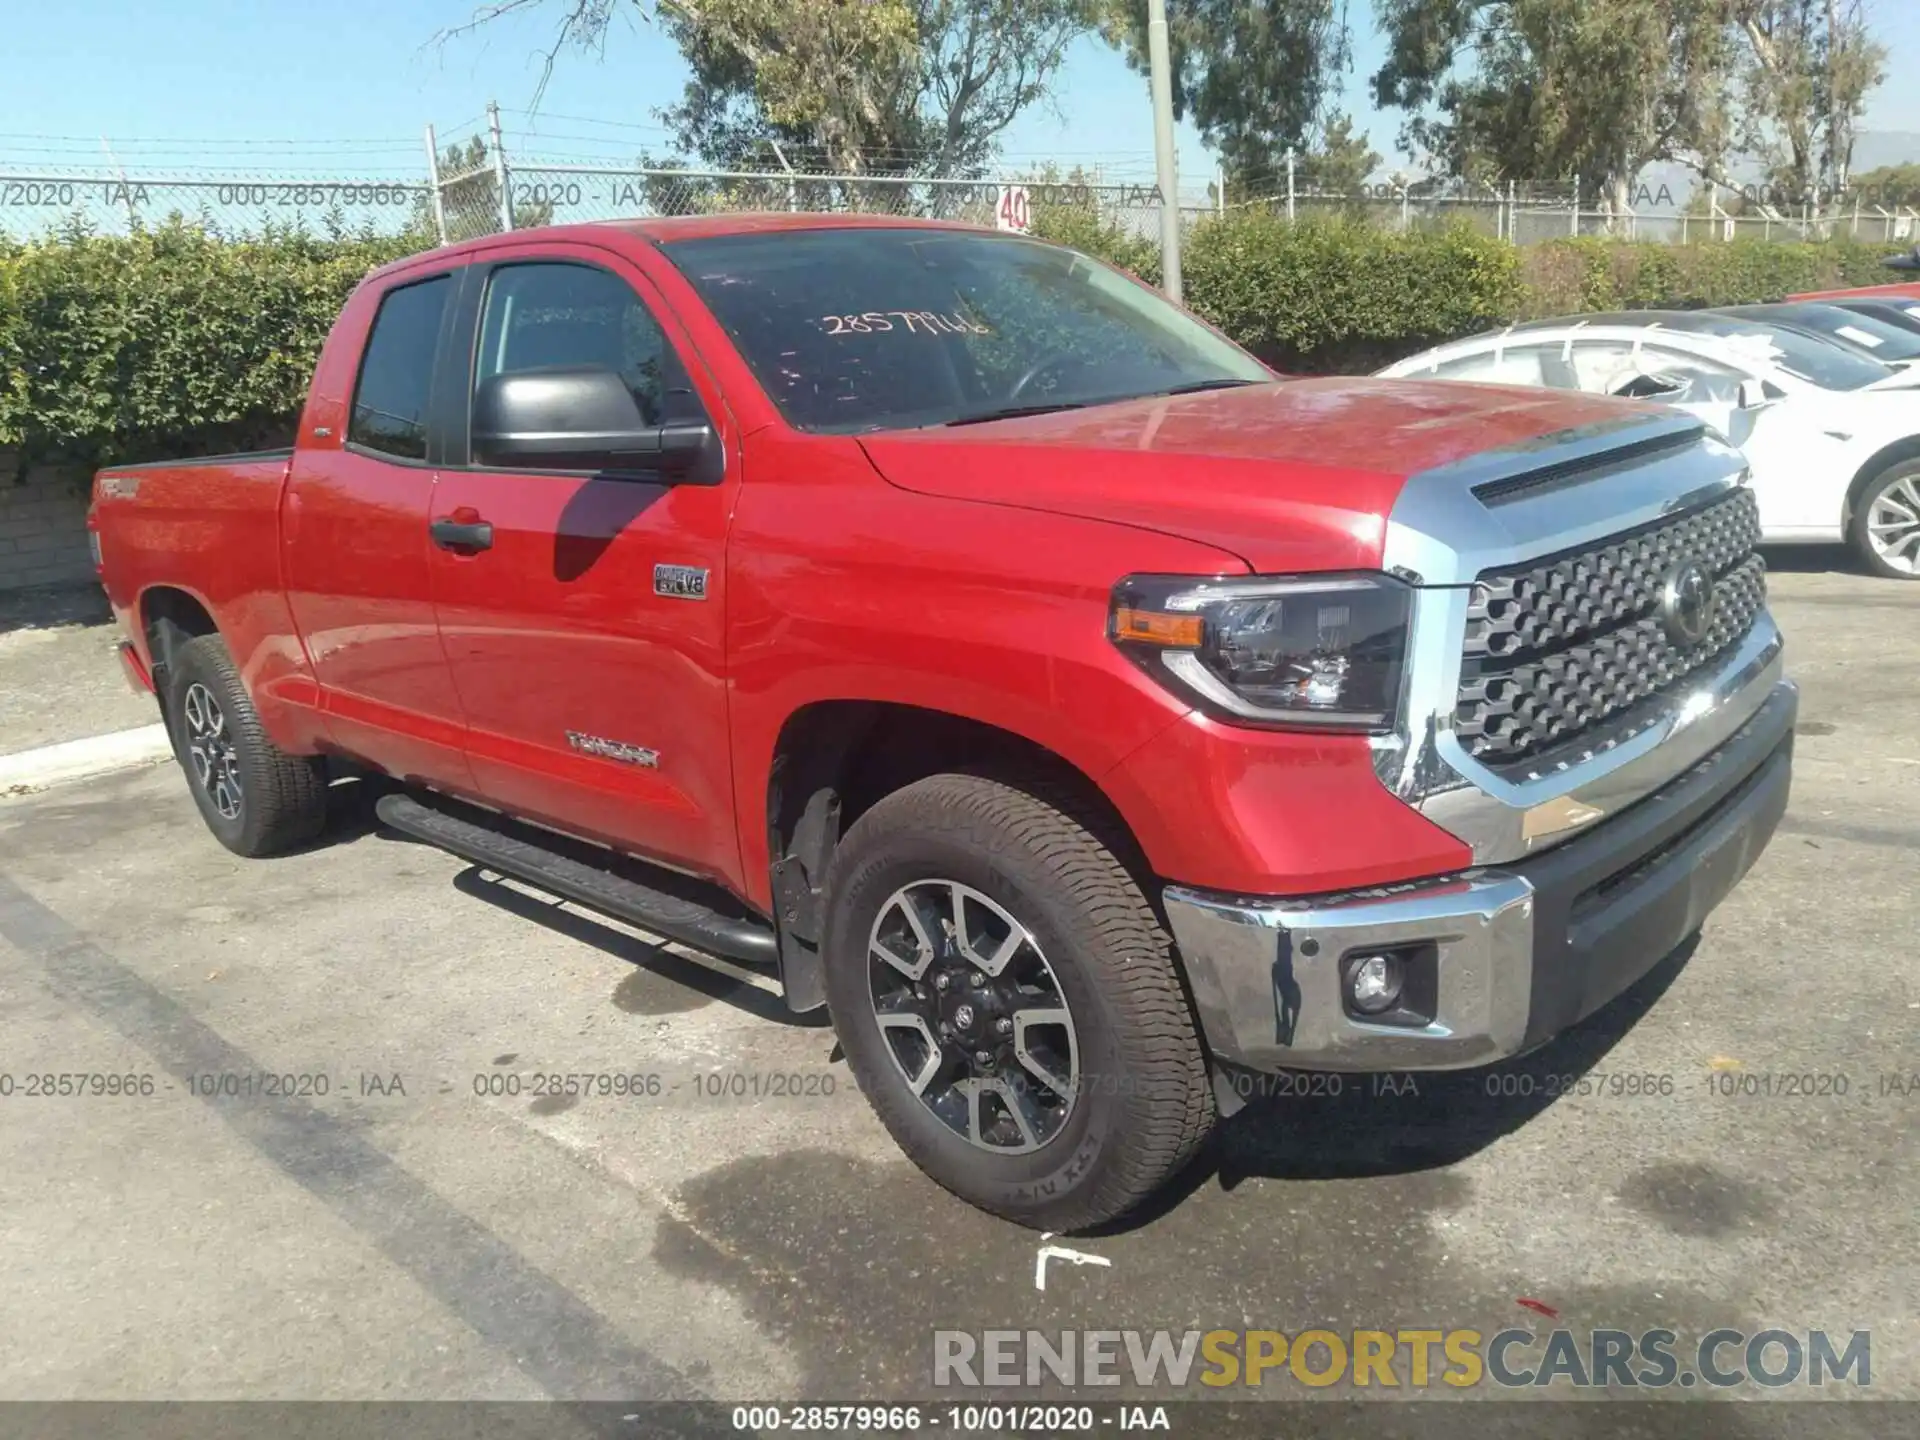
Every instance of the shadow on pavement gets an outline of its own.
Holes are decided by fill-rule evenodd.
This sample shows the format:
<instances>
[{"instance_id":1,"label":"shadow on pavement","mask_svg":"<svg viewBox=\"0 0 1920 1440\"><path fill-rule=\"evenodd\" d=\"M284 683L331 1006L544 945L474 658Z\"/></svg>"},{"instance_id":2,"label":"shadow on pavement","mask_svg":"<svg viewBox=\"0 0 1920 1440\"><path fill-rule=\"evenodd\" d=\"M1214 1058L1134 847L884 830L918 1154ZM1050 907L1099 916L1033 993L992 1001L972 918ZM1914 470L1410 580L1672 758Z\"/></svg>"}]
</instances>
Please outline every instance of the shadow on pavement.
<instances>
[{"instance_id":1,"label":"shadow on pavement","mask_svg":"<svg viewBox=\"0 0 1920 1440\"><path fill-rule=\"evenodd\" d=\"M1776 573L1835 573L1868 578L1861 563L1847 546L1840 544L1762 545L1762 554L1768 571Z\"/></svg>"},{"instance_id":2,"label":"shadow on pavement","mask_svg":"<svg viewBox=\"0 0 1920 1440\"><path fill-rule=\"evenodd\" d=\"M1614 1084L1613 1076L1593 1073L1615 1045L1663 995L1684 968L1699 943L1697 932L1609 1005L1535 1051L1497 1065L1451 1072L1265 1077L1267 1093L1221 1124L1196 1162L1152 1200L1103 1233L1125 1232L1153 1223L1211 1180L1229 1191L1248 1179L1322 1180L1406 1174L1455 1164L1524 1126L1571 1090L1577 1096L1580 1082Z\"/></svg>"},{"instance_id":3,"label":"shadow on pavement","mask_svg":"<svg viewBox=\"0 0 1920 1440\"><path fill-rule=\"evenodd\" d=\"M103 625L112 621L112 613L104 592L97 583L87 582L80 585L32 588L13 591L0 591L0 635L25 629Z\"/></svg>"}]
</instances>

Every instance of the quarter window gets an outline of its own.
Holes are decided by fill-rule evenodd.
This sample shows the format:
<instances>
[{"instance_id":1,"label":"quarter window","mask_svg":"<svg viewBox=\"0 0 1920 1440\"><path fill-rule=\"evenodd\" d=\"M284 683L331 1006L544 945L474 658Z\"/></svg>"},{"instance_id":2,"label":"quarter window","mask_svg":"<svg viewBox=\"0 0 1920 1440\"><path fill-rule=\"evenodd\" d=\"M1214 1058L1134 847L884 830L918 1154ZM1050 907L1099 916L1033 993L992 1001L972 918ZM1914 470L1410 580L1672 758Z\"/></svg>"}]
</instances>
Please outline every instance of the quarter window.
<instances>
[{"instance_id":1,"label":"quarter window","mask_svg":"<svg viewBox=\"0 0 1920 1440\"><path fill-rule=\"evenodd\" d=\"M427 412L441 322L452 280L445 275L391 290L382 299L363 355L348 431L349 442L407 460L426 458Z\"/></svg>"},{"instance_id":2,"label":"quarter window","mask_svg":"<svg viewBox=\"0 0 1920 1440\"><path fill-rule=\"evenodd\" d=\"M496 375L598 365L620 373L648 425L704 417L681 363L657 320L628 285L610 273L586 265L546 262L503 266L493 271L489 284L474 375L475 385Z\"/></svg>"}]
</instances>

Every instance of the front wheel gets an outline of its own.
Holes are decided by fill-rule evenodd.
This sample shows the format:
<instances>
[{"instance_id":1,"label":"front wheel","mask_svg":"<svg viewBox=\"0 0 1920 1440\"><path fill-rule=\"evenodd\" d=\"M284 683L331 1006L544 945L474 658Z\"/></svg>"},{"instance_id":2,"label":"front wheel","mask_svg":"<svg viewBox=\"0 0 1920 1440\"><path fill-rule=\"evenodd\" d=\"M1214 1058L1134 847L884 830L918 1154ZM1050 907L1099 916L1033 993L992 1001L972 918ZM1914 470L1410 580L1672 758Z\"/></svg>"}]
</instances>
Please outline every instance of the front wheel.
<instances>
[{"instance_id":1,"label":"front wheel","mask_svg":"<svg viewBox=\"0 0 1920 1440\"><path fill-rule=\"evenodd\" d=\"M948 774L917 782L880 801L854 823L834 859L825 942L828 1003L851 1071L896 1142L931 1178L977 1206L1030 1226L1063 1232L1109 1222L1140 1203L1193 1157L1216 1113L1200 1042L1164 930L1136 881L1065 798L972 775Z\"/></svg>"},{"instance_id":2,"label":"front wheel","mask_svg":"<svg viewBox=\"0 0 1920 1440\"><path fill-rule=\"evenodd\" d=\"M1849 528L1851 544L1869 571L1885 578L1920 581L1920 458L1899 461L1872 480L1860 497Z\"/></svg>"},{"instance_id":3,"label":"front wheel","mask_svg":"<svg viewBox=\"0 0 1920 1440\"><path fill-rule=\"evenodd\" d=\"M217 634L197 637L180 646L169 659L165 715L174 748L202 817L216 838L234 853L251 857L268 855L317 837L326 825L327 787L320 760L285 754L268 737L225 644Z\"/></svg>"}]
</instances>

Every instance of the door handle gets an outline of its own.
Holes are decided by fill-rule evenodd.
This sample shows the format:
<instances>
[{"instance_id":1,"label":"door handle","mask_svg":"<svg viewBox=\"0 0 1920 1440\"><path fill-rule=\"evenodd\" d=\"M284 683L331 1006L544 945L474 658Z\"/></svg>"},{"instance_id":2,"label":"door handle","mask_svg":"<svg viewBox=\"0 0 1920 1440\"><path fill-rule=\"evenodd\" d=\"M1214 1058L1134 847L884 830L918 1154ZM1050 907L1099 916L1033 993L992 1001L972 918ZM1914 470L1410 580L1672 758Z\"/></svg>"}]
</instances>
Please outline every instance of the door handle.
<instances>
[{"instance_id":1,"label":"door handle","mask_svg":"<svg viewBox=\"0 0 1920 1440\"><path fill-rule=\"evenodd\" d=\"M478 551L490 549L493 543L493 528L490 523L480 520L469 521L449 518L433 520L430 525L430 537L439 548L454 551Z\"/></svg>"}]
</instances>

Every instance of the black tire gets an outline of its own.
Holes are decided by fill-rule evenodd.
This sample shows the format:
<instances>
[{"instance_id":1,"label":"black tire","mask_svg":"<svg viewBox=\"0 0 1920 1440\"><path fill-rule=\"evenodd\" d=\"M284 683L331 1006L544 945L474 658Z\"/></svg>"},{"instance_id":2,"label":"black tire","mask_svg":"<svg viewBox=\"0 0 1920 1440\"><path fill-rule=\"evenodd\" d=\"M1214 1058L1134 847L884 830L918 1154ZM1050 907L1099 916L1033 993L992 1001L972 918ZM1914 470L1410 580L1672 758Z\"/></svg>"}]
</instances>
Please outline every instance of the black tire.
<instances>
[{"instance_id":1,"label":"black tire","mask_svg":"<svg viewBox=\"0 0 1920 1440\"><path fill-rule=\"evenodd\" d=\"M901 1149L935 1181L976 1206L1028 1226L1064 1233L1104 1224L1140 1204L1193 1158L1215 1122L1214 1099L1195 1021L1173 959L1168 935L1135 878L1070 801L1043 784L1020 787L976 775L943 774L920 781L883 799L860 817L843 839L831 868L824 949L828 1003L850 1070ZM939 1118L910 1086L875 1012L867 946L883 908L905 885L936 879L956 881L1004 907L1035 939L1072 1017L1079 1083L1057 1131L1033 1150L993 1154Z\"/></svg>"},{"instance_id":2,"label":"black tire","mask_svg":"<svg viewBox=\"0 0 1920 1440\"><path fill-rule=\"evenodd\" d=\"M1871 480L1863 490L1853 510L1848 529L1848 543L1869 573L1885 578L1907 581L1920 580L1920 558L1916 558L1913 569L1903 569L1890 563L1873 546L1869 528L1875 504L1892 491L1900 491L1896 498L1905 510L1920 508L1920 456L1896 462Z\"/></svg>"},{"instance_id":3,"label":"black tire","mask_svg":"<svg viewBox=\"0 0 1920 1440\"><path fill-rule=\"evenodd\" d=\"M229 850L249 858L270 855L313 840L323 832L327 816L327 785L321 760L285 754L268 737L223 640L212 634L194 638L173 651L167 668L165 716L175 754L187 777L189 789L210 831ZM211 766L204 777L193 752L205 755L209 747L195 739L205 731L205 703L195 688L211 699L224 723L221 732L230 744L230 764ZM223 769L230 783L223 789L214 776Z\"/></svg>"}]
</instances>

